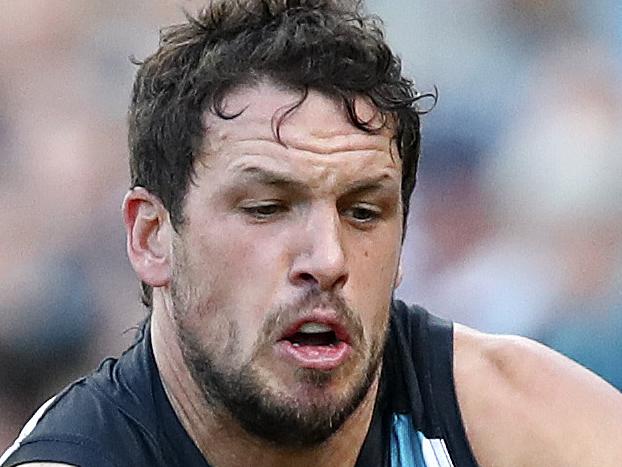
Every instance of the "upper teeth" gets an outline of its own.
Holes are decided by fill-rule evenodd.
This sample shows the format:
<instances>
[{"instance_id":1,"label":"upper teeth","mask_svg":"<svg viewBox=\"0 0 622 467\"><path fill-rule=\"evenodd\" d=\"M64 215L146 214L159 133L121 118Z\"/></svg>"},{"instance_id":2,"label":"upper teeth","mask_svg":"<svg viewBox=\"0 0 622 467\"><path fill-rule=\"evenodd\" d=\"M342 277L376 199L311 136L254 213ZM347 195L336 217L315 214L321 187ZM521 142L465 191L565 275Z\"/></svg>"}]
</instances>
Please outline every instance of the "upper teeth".
<instances>
[{"instance_id":1,"label":"upper teeth","mask_svg":"<svg viewBox=\"0 0 622 467\"><path fill-rule=\"evenodd\" d=\"M330 332L333 330L329 326L322 324L314 322L307 322L300 327L298 331L302 333L321 333Z\"/></svg>"}]
</instances>

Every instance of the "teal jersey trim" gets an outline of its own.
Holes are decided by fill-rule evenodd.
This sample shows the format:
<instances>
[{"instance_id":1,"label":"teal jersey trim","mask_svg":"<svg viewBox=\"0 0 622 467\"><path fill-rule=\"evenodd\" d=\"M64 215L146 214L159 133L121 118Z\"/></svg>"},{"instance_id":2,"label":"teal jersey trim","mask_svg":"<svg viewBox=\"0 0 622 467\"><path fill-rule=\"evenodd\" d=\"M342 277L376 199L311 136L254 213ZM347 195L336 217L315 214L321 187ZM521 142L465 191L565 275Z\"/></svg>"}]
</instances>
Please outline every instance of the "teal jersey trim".
<instances>
[{"instance_id":1,"label":"teal jersey trim","mask_svg":"<svg viewBox=\"0 0 622 467\"><path fill-rule=\"evenodd\" d=\"M424 434L414 429L413 423L410 415L394 413L392 421L391 440L390 447L392 467L454 467L443 439L427 439Z\"/></svg>"}]
</instances>

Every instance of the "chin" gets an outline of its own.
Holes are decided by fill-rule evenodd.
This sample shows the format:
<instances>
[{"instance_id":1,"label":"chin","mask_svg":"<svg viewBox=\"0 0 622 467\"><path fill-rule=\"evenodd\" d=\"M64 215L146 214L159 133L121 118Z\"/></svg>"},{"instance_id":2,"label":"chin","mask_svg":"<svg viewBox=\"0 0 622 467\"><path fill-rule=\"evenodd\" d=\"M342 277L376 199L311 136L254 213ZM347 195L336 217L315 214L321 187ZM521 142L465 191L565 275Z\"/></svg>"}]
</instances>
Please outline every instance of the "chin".
<instances>
[{"instance_id":1,"label":"chin","mask_svg":"<svg viewBox=\"0 0 622 467\"><path fill-rule=\"evenodd\" d=\"M357 409L365 399L368 394L377 374L377 365L370 361L365 369L356 365L347 371L325 371L297 368L284 379L271 372L257 371L253 379L254 387L238 393L234 398L227 401L227 408L230 413L249 434L284 448L301 448L315 446L329 439Z\"/></svg>"}]
</instances>

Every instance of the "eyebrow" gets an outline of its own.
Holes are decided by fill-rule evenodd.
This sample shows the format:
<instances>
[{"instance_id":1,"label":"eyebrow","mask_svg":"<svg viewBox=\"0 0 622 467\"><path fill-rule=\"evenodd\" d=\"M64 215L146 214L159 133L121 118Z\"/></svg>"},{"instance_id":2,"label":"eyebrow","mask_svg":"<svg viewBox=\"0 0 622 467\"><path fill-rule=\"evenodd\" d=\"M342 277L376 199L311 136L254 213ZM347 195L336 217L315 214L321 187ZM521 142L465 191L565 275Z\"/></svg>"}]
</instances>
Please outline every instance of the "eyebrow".
<instances>
[{"instance_id":1,"label":"eyebrow","mask_svg":"<svg viewBox=\"0 0 622 467\"><path fill-rule=\"evenodd\" d=\"M384 173L378 176L371 177L355 181L348 185L344 191L344 194L349 195L355 195L386 190L390 190L394 188L398 188L396 180L387 173Z\"/></svg>"},{"instance_id":2,"label":"eyebrow","mask_svg":"<svg viewBox=\"0 0 622 467\"><path fill-rule=\"evenodd\" d=\"M283 188L295 189L299 191L303 191L308 190L307 186L300 181L286 174L268 169L255 166L245 166L240 172L243 179L252 182L258 183L263 185L272 186Z\"/></svg>"},{"instance_id":3,"label":"eyebrow","mask_svg":"<svg viewBox=\"0 0 622 467\"><path fill-rule=\"evenodd\" d=\"M293 190L300 192L306 192L310 191L309 187L303 182L284 173L256 166L245 166L240 171L242 178L249 182L255 182L264 185ZM366 193L387 190L395 189L397 184L396 179L387 173L382 173L380 175L357 180L347 185L340 196L349 196Z\"/></svg>"}]
</instances>

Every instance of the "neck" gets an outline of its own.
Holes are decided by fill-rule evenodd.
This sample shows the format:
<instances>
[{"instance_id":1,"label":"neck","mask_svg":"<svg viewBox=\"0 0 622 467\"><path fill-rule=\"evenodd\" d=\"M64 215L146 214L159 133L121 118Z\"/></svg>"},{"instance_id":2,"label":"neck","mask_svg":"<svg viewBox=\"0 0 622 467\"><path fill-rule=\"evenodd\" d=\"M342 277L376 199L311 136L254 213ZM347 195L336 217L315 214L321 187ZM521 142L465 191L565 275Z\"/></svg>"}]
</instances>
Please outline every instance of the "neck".
<instances>
[{"instance_id":1,"label":"neck","mask_svg":"<svg viewBox=\"0 0 622 467\"><path fill-rule=\"evenodd\" d=\"M157 312L154 308L151 324L152 345L155 359L166 394L180 422L208 462L212 465L222 467L245 465L261 466L315 466L319 465L341 467L354 465L370 424L378 387L379 372L365 398L361 404L337 432L324 442L311 448L297 449L282 448L262 440L244 431L235 420L226 413L217 412L205 402L204 396L185 365L173 323L166 311Z\"/></svg>"}]
</instances>

